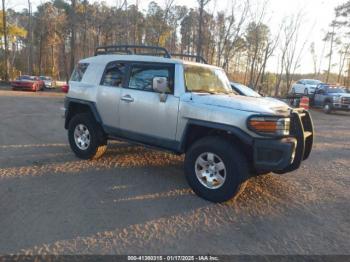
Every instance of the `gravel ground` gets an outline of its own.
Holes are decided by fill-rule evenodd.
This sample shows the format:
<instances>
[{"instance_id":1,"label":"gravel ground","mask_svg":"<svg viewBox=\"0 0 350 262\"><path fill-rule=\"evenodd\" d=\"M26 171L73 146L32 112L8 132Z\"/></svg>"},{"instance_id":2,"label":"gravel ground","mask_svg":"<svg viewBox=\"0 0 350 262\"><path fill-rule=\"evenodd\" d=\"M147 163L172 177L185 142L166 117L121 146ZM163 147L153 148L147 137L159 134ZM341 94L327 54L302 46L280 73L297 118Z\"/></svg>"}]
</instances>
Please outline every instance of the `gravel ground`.
<instances>
[{"instance_id":1,"label":"gravel ground","mask_svg":"<svg viewBox=\"0 0 350 262\"><path fill-rule=\"evenodd\" d=\"M316 143L310 159L305 162L299 170L285 175L269 175L251 179L245 191L237 200L221 204L213 204L196 197L189 188L184 178L182 157L119 142L111 142L107 153L102 159L94 161L82 161L76 158L69 149L60 109L63 104L63 95L54 93L33 93L5 91L0 92L0 254L209 254L350 254L350 113L326 115L318 111L312 111L317 134Z\"/></svg>"}]
</instances>

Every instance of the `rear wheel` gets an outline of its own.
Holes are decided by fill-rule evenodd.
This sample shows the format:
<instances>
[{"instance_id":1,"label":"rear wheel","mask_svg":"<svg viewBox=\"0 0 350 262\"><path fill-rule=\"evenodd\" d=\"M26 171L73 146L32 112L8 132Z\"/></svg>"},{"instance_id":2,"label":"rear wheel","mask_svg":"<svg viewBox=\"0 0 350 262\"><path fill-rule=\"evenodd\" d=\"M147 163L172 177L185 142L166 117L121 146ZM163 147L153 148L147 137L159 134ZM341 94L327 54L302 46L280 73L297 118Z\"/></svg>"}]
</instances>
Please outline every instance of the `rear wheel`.
<instances>
[{"instance_id":1,"label":"rear wheel","mask_svg":"<svg viewBox=\"0 0 350 262\"><path fill-rule=\"evenodd\" d=\"M96 159L101 157L105 152L107 148L107 141L100 126L96 122L92 115L88 113L82 113L74 116L69 123L68 130L68 135L70 146L72 150L79 158L86 159Z\"/></svg>"},{"instance_id":2,"label":"rear wheel","mask_svg":"<svg viewBox=\"0 0 350 262\"><path fill-rule=\"evenodd\" d=\"M245 187L249 172L248 163L244 155L243 155L228 141L219 137L206 137L194 143L186 154L185 161L185 170L187 181L194 192L199 196L207 200L214 202L224 202L234 197L238 197Z\"/></svg>"}]
</instances>

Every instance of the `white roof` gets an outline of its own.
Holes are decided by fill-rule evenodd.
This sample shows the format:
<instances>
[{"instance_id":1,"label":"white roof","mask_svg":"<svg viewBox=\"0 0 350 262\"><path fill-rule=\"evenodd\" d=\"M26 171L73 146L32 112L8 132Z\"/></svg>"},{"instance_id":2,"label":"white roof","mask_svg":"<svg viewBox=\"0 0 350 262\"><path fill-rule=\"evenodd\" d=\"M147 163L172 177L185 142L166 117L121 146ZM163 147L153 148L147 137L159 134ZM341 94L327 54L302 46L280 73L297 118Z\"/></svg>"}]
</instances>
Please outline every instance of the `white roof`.
<instances>
[{"instance_id":1,"label":"white roof","mask_svg":"<svg viewBox=\"0 0 350 262\"><path fill-rule=\"evenodd\" d=\"M110 54L107 54L103 55L99 55L86 58L79 61L81 63L88 63L107 64L107 63L120 60L121 61L130 61L147 62L160 63L181 64L185 64L202 66L218 68L214 66L205 64L188 61L172 58L167 58L155 56L135 55L124 55Z\"/></svg>"}]
</instances>

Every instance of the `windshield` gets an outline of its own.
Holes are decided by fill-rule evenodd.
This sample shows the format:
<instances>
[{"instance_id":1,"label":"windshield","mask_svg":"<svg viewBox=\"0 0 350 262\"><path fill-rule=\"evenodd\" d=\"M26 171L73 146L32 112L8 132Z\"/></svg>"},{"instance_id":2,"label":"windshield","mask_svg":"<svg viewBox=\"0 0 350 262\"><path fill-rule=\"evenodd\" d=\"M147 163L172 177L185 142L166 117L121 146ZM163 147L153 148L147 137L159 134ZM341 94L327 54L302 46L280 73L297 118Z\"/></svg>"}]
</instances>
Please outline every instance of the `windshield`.
<instances>
[{"instance_id":1,"label":"windshield","mask_svg":"<svg viewBox=\"0 0 350 262\"><path fill-rule=\"evenodd\" d=\"M216 94L221 93L228 94L232 94L233 92L230 86L229 81L225 73L222 69L208 67L196 65L184 65L185 73L185 80L187 91L191 92L195 92Z\"/></svg>"},{"instance_id":2,"label":"windshield","mask_svg":"<svg viewBox=\"0 0 350 262\"><path fill-rule=\"evenodd\" d=\"M20 80L32 80L30 76L23 75L25 76L21 76L16 79Z\"/></svg>"},{"instance_id":3,"label":"windshield","mask_svg":"<svg viewBox=\"0 0 350 262\"><path fill-rule=\"evenodd\" d=\"M317 80L305 80L305 84L312 85L317 85L323 83L321 81Z\"/></svg>"},{"instance_id":4,"label":"windshield","mask_svg":"<svg viewBox=\"0 0 350 262\"><path fill-rule=\"evenodd\" d=\"M261 95L260 94L256 92L252 89L244 85L236 83L233 83L232 86L233 88L238 90L241 93L246 96L255 97L261 97Z\"/></svg>"},{"instance_id":5,"label":"windshield","mask_svg":"<svg viewBox=\"0 0 350 262\"><path fill-rule=\"evenodd\" d=\"M328 89L328 93L346 93L346 90L344 88L338 87L329 87Z\"/></svg>"},{"instance_id":6,"label":"windshield","mask_svg":"<svg viewBox=\"0 0 350 262\"><path fill-rule=\"evenodd\" d=\"M40 76L40 79L43 80L51 80L51 78L49 77L44 76Z\"/></svg>"}]
</instances>

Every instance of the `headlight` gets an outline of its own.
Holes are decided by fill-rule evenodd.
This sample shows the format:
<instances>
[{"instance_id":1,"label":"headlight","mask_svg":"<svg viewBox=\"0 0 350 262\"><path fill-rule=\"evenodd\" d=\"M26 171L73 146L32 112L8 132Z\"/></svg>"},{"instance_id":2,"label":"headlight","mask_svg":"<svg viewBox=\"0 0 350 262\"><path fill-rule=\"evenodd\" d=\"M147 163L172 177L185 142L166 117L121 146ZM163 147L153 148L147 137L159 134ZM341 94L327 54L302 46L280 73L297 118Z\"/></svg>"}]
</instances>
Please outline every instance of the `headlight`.
<instances>
[{"instance_id":1,"label":"headlight","mask_svg":"<svg viewBox=\"0 0 350 262\"><path fill-rule=\"evenodd\" d=\"M341 96L333 96L333 102L340 102L341 98Z\"/></svg>"},{"instance_id":2,"label":"headlight","mask_svg":"<svg viewBox=\"0 0 350 262\"><path fill-rule=\"evenodd\" d=\"M252 116L248 121L248 128L252 131L256 133L261 135L278 136L288 136L290 133L290 118L277 117L261 116Z\"/></svg>"}]
</instances>

